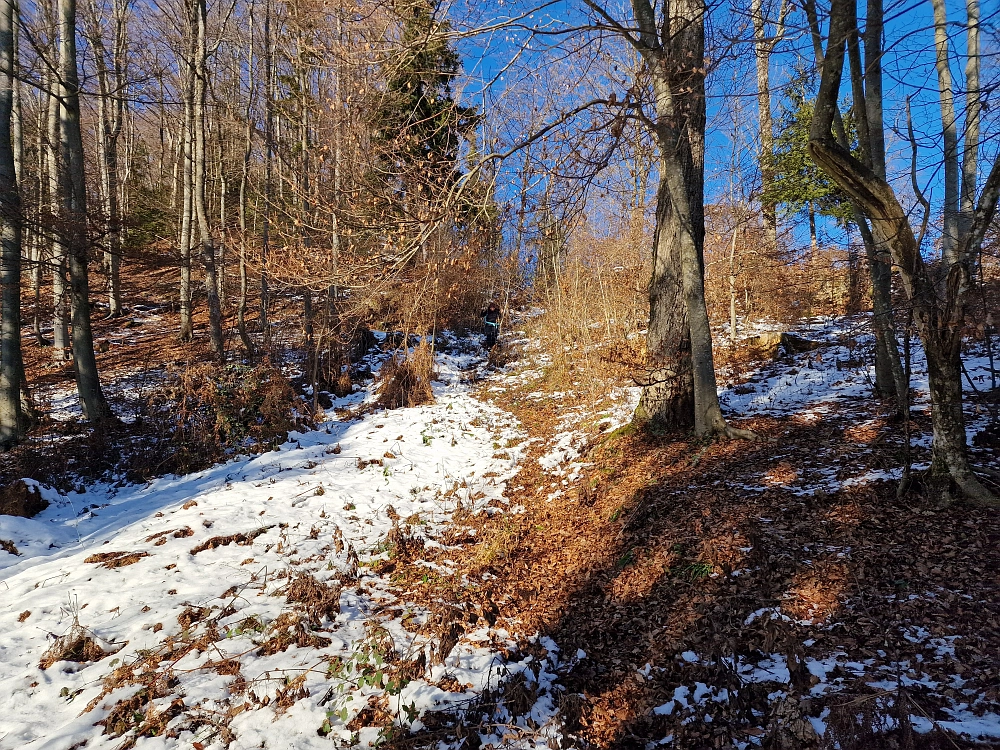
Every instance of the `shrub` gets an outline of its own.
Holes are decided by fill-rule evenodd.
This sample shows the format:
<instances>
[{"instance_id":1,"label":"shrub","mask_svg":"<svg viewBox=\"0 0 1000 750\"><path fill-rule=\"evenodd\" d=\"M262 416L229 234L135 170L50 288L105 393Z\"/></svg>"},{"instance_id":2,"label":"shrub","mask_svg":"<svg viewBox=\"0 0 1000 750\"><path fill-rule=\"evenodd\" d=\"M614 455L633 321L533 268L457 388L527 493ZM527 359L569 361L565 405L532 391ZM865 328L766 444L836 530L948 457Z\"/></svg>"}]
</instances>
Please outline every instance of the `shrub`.
<instances>
[{"instance_id":1,"label":"shrub","mask_svg":"<svg viewBox=\"0 0 1000 750\"><path fill-rule=\"evenodd\" d=\"M434 376L432 351L427 341L423 340L419 345L401 356L396 354L384 364L381 371L381 385L379 393L378 404L387 409L415 406L433 402L432 380Z\"/></svg>"},{"instance_id":2,"label":"shrub","mask_svg":"<svg viewBox=\"0 0 1000 750\"><path fill-rule=\"evenodd\" d=\"M289 431L308 425L308 407L277 368L266 361L256 366L231 364L222 367L208 364L197 365L168 375L166 384L148 397L144 412L158 434L160 449L167 447L166 462L169 470L182 472L194 470L218 460L224 454L237 450L256 452L268 449L285 441Z\"/></svg>"}]
</instances>

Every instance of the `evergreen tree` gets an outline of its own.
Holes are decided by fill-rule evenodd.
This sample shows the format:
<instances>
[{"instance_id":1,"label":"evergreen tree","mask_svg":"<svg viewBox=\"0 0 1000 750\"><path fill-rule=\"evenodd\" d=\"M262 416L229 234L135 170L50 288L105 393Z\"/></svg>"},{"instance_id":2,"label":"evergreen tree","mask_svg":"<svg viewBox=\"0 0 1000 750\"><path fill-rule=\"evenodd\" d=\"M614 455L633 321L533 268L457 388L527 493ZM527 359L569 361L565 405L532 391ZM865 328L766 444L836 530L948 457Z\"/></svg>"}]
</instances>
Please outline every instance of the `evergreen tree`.
<instances>
[{"instance_id":1,"label":"evergreen tree","mask_svg":"<svg viewBox=\"0 0 1000 750\"><path fill-rule=\"evenodd\" d=\"M389 182L410 213L418 211L418 204L432 201L460 175L458 165L462 141L468 139L478 123L479 115L473 107L460 106L455 100L451 85L461 70L460 57L446 38L451 25L440 17L440 0L403 0L396 5L402 24L399 56L394 56L387 65L385 94L376 112L374 144L379 154L379 177Z\"/></svg>"},{"instance_id":2,"label":"evergreen tree","mask_svg":"<svg viewBox=\"0 0 1000 750\"><path fill-rule=\"evenodd\" d=\"M783 219L794 218L810 211L834 219L841 227L853 222L852 210L846 195L817 167L808 154L807 148L814 106L812 71L805 70L798 73L789 88L789 99L782 107L779 130L776 137L772 165L774 178L770 189L765 191L762 200L781 206ZM845 130L852 144L856 141L853 113L849 108L844 117Z\"/></svg>"}]
</instances>

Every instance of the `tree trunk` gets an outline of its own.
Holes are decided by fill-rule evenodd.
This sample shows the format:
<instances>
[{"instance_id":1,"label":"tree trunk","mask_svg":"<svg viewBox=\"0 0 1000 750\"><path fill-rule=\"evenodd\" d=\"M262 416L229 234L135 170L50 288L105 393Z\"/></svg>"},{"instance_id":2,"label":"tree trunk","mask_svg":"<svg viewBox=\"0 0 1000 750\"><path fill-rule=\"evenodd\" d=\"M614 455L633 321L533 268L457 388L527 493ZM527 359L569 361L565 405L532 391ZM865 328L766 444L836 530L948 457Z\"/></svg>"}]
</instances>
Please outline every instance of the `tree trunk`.
<instances>
[{"instance_id":1,"label":"tree trunk","mask_svg":"<svg viewBox=\"0 0 1000 750\"><path fill-rule=\"evenodd\" d=\"M224 344L214 249L206 203L206 158L205 108L207 92L207 41L206 36L207 12L205 0L188 0L192 33L195 37L193 68L193 120L195 153L193 197L198 226L202 260L205 270L205 284L209 314L209 327L211 350L220 361L224 356Z\"/></svg>"},{"instance_id":2,"label":"tree trunk","mask_svg":"<svg viewBox=\"0 0 1000 750\"><path fill-rule=\"evenodd\" d=\"M637 422L650 422L653 426L670 430L686 430L694 427L694 391L691 364L690 334L687 322L687 311L683 301L683 282L679 272L680 264L678 235L680 230L670 203L664 167L661 163L653 244L653 271L649 286L650 318L647 336L648 372L635 418Z\"/></svg>"},{"instance_id":3,"label":"tree trunk","mask_svg":"<svg viewBox=\"0 0 1000 750\"><path fill-rule=\"evenodd\" d=\"M907 215L889 184L838 142L831 133L843 73L844 47L849 35L856 29L855 0L833 0L830 17L830 40L822 71L808 147L809 153L818 166L845 191L869 219L876 241L888 247L901 273L904 289L911 303L915 324L925 348L932 404L933 444L932 480L950 479L973 501L996 506L997 500L976 478L968 462L961 389L961 333L964 320L965 296L970 283L968 259L981 244L983 235L993 218L1000 195L1000 161L995 161L981 194L968 234L961 238L955 251L955 261L944 269L943 295L939 298L934 278L924 262ZM947 130L948 118L945 114L942 127Z\"/></svg>"},{"instance_id":4,"label":"tree trunk","mask_svg":"<svg viewBox=\"0 0 1000 750\"><path fill-rule=\"evenodd\" d=\"M266 0L264 31L265 80L264 86L265 128L265 169L264 208L262 220L259 314L263 345L265 348L269 346L270 338L268 315L269 300L268 277L268 266L271 205L273 199L274 141L274 85L273 52L271 41L271 0Z\"/></svg>"},{"instance_id":5,"label":"tree trunk","mask_svg":"<svg viewBox=\"0 0 1000 750\"><path fill-rule=\"evenodd\" d=\"M960 204L960 215L958 225L960 236L968 235L974 219L978 164L978 152L980 145L980 124L982 109L980 82L980 47L979 36L980 10L978 0L966 0L967 12L967 29L966 91L965 138L962 162L962 174ZM974 264L978 258L973 258ZM979 255L978 248L975 254Z\"/></svg>"},{"instance_id":6,"label":"tree trunk","mask_svg":"<svg viewBox=\"0 0 1000 750\"><path fill-rule=\"evenodd\" d=\"M652 127L661 162L661 187L668 202L671 222L676 229L672 242L677 246L675 273L680 280L690 340L694 428L697 434L721 433L731 437L750 437L751 433L730 429L722 416L715 379L711 332L704 291L704 159L706 116L705 83L705 24L707 9L704 0L679 0L666 6L665 17L659 20L649 0L631 0L639 39L629 37L644 60L651 76L655 106L655 120ZM651 284L651 305L658 307L676 302L676 298L654 297L655 286ZM653 347L661 342L654 341L648 349L654 358L663 355Z\"/></svg>"},{"instance_id":7,"label":"tree trunk","mask_svg":"<svg viewBox=\"0 0 1000 750\"><path fill-rule=\"evenodd\" d=\"M49 77L48 114L48 137L47 148L49 207L55 225L51 228L51 264L53 280L52 288L53 300L53 358L57 361L65 361L69 359L71 350L69 332L69 323L66 304L66 258L67 250L58 221L62 213L62 203L60 181L60 140L61 106L58 93L59 81L58 75L53 71Z\"/></svg>"},{"instance_id":8,"label":"tree trunk","mask_svg":"<svg viewBox=\"0 0 1000 750\"><path fill-rule=\"evenodd\" d=\"M93 52L98 88L98 159L101 175L101 194L107 227L104 257L109 306L109 317L119 317L123 314L121 298L121 223L119 157L119 144L124 118L125 75L124 60L127 44L127 21L128 1L115 0L111 29L114 35L110 71L108 62L101 11L92 0L89 5L86 36Z\"/></svg>"},{"instance_id":9,"label":"tree trunk","mask_svg":"<svg viewBox=\"0 0 1000 750\"><path fill-rule=\"evenodd\" d=\"M814 258L818 250L818 242L815 212L812 201L809 201L808 206L808 218L810 242L810 248L811 254Z\"/></svg>"},{"instance_id":10,"label":"tree trunk","mask_svg":"<svg viewBox=\"0 0 1000 750\"><path fill-rule=\"evenodd\" d=\"M741 225L741 221L734 226L731 241L729 257L729 275L728 279L729 295L730 337L730 346L735 346L737 335L737 276L736 257L737 235Z\"/></svg>"},{"instance_id":11,"label":"tree trunk","mask_svg":"<svg viewBox=\"0 0 1000 750\"><path fill-rule=\"evenodd\" d=\"M864 216L858 211L855 218L864 243L870 276L873 313L873 329L876 346L875 368L876 372L875 389L882 398L895 399L897 409L902 409L907 400L909 382L904 370L895 334L891 293L891 265L880 257L877 244Z\"/></svg>"},{"instance_id":12,"label":"tree trunk","mask_svg":"<svg viewBox=\"0 0 1000 750\"><path fill-rule=\"evenodd\" d=\"M81 133L76 44L76 0L59 0L60 22L60 95L62 102L61 141L61 185L64 209L61 224L65 233L64 240L68 253L71 293L72 343L77 385L84 418L93 422L101 422L110 418L111 414L100 385L93 342L89 293L86 191L83 144Z\"/></svg>"},{"instance_id":13,"label":"tree trunk","mask_svg":"<svg viewBox=\"0 0 1000 750\"><path fill-rule=\"evenodd\" d=\"M246 319L248 296L247 244L248 228L246 219L247 205L247 194L254 133L252 111L255 89L253 50L253 16L251 12L249 37L248 66L249 90L245 113L244 150L240 177L238 202L240 235L239 264L240 294L237 311L237 327L240 338L248 357L253 357L254 347L247 330Z\"/></svg>"},{"instance_id":14,"label":"tree trunk","mask_svg":"<svg viewBox=\"0 0 1000 750\"><path fill-rule=\"evenodd\" d=\"M17 22L14 10L14 0L0 0L0 219L0 310L0 447L11 447L23 438L25 425L21 405L21 391L24 380L24 370L21 352L20 295L21 230L22 226L21 205L11 130L14 107L15 65L14 30Z\"/></svg>"},{"instance_id":15,"label":"tree trunk","mask_svg":"<svg viewBox=\"0 0 1000 750\"><path fill-rule=\"evenodd\" d=\"M960 195L959 176L959 157L957 127L950 59L949 38L945 0L931 0L934 18L935 64L937 72L939 100L942 122L942 135L944 150L944 203L943 210L944 228L941 239L943 268L953 265L958 259Z\"/></svg>"},{"instance_id":16,"label":"tree trunk","mask_svg":"<svg viewBox=\"0 0 1000 750\"><path fill-rule=\"evenodd\" d=\"M181 341L188 342L193 341L193 309L191 279L191 250L193 243L193 180L193 104L191 100L194 88L193 68L189 56L184 68L184 89L183 122L180 129L182 199L179 243L180 261L180 327L179 336ZM193 43L188 43L188 55L193 54Z\"/></svg>"},{"instance_id":17,"label":"tree trunk","mask_svg":"<svg viewBox=\"0 0 1000 750\"><path fill-rule=\"evenodd\" d=\"M759 133L759 158L763 193L767 196L773 188L774 178L773 160L774 156L773 120L771 106L769 66L771 54L782 32L784 17L779 22L779 30L774 39L768 39L763 0L751 0L751 13L754 32L754 48L756 68ZM767 251L774 252L777 246L777 219L776 206L772 200L766 197L761 200L761 209Z\"/></svg>"},{"instance_id":18,"label":"tree trunk","mask_svg":"<svg viewBox=\"0 0 1000 750\"><path fill-rule=\"evenodd\" d=\"M47 134L46 124L47 120L47 108L42 104L47 101L39 91L36 106L36 168L35 193L33 202L32 221L35 230L31 233L31 287L34 311L32 325L34 337L38 346L45 346L47 342L42 333L42 316L41 291L46 249L41 227L41 217L44 200L45 158L46 152L45 145Z\"/></svg>"}]
</instances>

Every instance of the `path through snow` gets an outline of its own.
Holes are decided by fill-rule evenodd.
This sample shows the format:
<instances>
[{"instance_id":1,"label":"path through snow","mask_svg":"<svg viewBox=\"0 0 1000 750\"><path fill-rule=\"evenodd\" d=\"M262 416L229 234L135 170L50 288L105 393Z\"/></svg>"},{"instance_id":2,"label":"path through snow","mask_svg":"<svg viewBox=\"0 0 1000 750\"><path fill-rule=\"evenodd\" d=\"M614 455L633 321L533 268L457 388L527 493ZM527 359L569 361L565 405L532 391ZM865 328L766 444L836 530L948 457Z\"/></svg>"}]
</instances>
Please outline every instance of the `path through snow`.
<instances>
[{"instance_id":1,"label":"path through snow","mask_svg":"<svg viewBox=\"0 0 1000 750\"><path fill-rule=\"evenodd\" d=\"M482 365L474 352L440 355L434 404L389 412L370 411L361 419L342 421L330 410L330 421L314 432L293 435L279 450L236 460L187 476L161 478L141 486L96 486L64 495L42 487L50 507L32 520L0 516L0 538L11 540L23 556L0 554L0 749L72 748L174 747L288 748L329 747L331 738L352 744L376 742L389 722L416 731L427 711L466 707L510 675L522 671L534 682L543 681L556 656L529 671L530 656L510 663L503 658L515 645L486 618L437 612L415 605L391 585L386 560L402 546L418 559L420 548L442 548L454 512L509 513L504 485L516 472L524 435L511 415L471 397L464 374ZM38 664L59 636L88 633L108 654L97 661L60 660L43 670ZM447 565L427 563L429 578L454 575ZM371 390L335 405L375 398Z\"/></svg>"}]
</instances>

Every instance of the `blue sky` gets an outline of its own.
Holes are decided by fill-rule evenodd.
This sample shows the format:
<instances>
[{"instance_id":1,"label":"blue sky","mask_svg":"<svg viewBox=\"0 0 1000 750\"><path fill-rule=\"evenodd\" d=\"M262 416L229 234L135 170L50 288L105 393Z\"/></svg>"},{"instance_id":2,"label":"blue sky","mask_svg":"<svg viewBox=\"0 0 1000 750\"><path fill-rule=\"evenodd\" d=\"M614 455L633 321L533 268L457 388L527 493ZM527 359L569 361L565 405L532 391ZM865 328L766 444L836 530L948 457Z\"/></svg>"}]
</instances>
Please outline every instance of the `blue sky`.
<instances>
[{"instance_id":1,"label":"blue sky","mask_svg":"<svg viewBox=\"0 0 1000 750\"><path fill-rule=\"evenodd\" d=\"M544 32L579 25L585 17L582 2L563 0L546 5L523 19L519 28L504 29L463 39L459 43L467 70L472 76L465 95L483 104L483 81L490 83L484 102L492 114L538 105L535 125L552 120L561 109L610 87L621 97L625 86L614 86L608 76L615 56L627 63L627 48L613 40L584 46L581 35L546 36ZM916 130L921 149L919 180L936 202L942 197L940 119L933 51L933 18L930 0L901 0L886 6L885 109L890 166L897 188L909 201L909 146L899 136L905 125L903 103L908 95L912 100ZM709 80L709 127L706 159L708 200L712 201L733 189L735 165L745 173L754 170L758 138L755 77L750 46L738 43L729 47L730 55L714 68ZM785 39L772 60L772 107L778 118L784 87L797 63L814 59L802 12L791 12ZM457 1L449 8L458 30L476 28L531 11L533 6L523 2L480 4ZM1000 0L981 0L982 81L988 104L999 75L996 23L1000 16ZM748 34L745 17L731 2L714 7L711 22L717 43L727 33L730 37ZM948 0L952 54L956 59L965 52L965 3ZM984 117L981 171L985 172L996 152L997 123L992 109ZM571 63L566 46L581 47L584 56L600 58L602 69L581 71ZM964 79L961 61L952 61L961 129L964 98L960 92ZM499 136L515 140L528 129L523 116L517 126ZM619 0L617 17L628 21L627 3ZM508 185L505 195L513 200L518 189ZM543 32L531 39L527 27ZM836 235L836 228L828 226L827 231ZM624 165L612 165L620 173ZM523 48L530 37L531 49Z\"/></svg>"}]
</instances>

